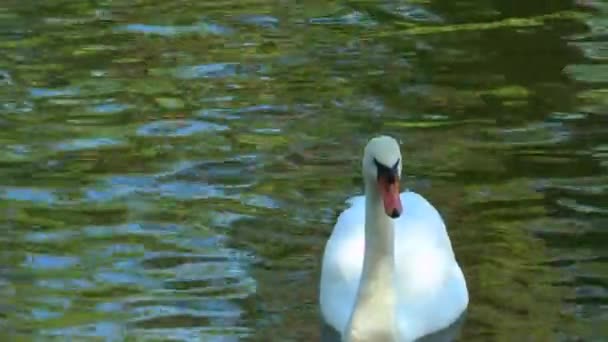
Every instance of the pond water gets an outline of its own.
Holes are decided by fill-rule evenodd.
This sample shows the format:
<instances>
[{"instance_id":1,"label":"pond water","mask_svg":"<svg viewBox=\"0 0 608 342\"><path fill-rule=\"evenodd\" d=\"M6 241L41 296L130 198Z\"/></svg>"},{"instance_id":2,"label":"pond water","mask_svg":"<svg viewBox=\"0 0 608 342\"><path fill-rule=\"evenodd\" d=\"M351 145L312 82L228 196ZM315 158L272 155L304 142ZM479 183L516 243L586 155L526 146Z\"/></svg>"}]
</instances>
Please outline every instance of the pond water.
<instances>
[{"instance_id":1,"label":"pond water","mask_svg":"<svg viewBox=\"0 0 608 342\"><path fill-rule=\"evenodd\" d=\"M367 139L376 134L392 134L402 142L405 164L404 186L425 195L444 215L458 257L468 281L471 301L461 340L472 341L596 341L608 339L608 6L600 1L451 1L447 0L267 1L23 1L7 0L0 5L0 339L11 341L83 340L268 341L314 341L319 337L317 293L321 252L346 198L361 193L360 156Z\"/></svg>"}]
</instances>

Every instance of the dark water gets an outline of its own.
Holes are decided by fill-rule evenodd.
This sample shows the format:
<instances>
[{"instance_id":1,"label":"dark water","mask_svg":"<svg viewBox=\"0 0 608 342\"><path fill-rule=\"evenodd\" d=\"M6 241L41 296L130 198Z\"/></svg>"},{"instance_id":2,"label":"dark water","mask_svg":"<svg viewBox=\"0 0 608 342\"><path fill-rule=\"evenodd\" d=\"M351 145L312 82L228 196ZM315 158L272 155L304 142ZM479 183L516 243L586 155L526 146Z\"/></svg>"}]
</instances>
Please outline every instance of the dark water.
<instances>
[{"instance_id":1,"label":"dark water","mask_svg":"<svg viewBox=\"0 0 608 342\"><path fill-rule=\"evenodd\" d=\"M0 338L7 341L96 340L312 341L318 338L317 297L318 267L324 242L346 197L360 193L359 158L367 138L380 133L392 134L402 140L408 186L429 198L443 213L471 292L470 310L462 333L465 341L608 341L608 6L599 0L561 1L306 1L52 1L10 0L0 3L0 287Z\"/></svg>"}]
</instances>

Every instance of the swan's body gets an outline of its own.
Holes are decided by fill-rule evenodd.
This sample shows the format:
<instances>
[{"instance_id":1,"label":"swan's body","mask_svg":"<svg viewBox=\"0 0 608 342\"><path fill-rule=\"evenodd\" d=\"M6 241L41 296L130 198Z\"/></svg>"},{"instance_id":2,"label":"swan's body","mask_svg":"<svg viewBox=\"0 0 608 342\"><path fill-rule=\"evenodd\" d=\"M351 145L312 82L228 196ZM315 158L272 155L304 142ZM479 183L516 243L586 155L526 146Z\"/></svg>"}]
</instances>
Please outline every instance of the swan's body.
<instances>
[{"instance_id":1,"label":"swan's body","mask_svg":"<svg viewBox=\"0 0 608 342\"><path fill-rule=\"evenodd\" d=\"M376 185L375 180L381 181L380 171L374 172L373 159L377 165L393 165L394 160L400 161L401 157L397 143L392 138L383 137L372 140L366 148L363 164L366 195L350 199L350 207L340 215L325 248L321 276L320 303L323 320L341 334L343 341L411 341L440 330L450 325L462 315L468 304L468 292L463 274L456 261L443 220L434 207L421 196L413 192L396 193L399 211L403 206L403 216L392 209L390 196ZM401 165L396 172L397 192Z\"/></svg>"}]
</instances>

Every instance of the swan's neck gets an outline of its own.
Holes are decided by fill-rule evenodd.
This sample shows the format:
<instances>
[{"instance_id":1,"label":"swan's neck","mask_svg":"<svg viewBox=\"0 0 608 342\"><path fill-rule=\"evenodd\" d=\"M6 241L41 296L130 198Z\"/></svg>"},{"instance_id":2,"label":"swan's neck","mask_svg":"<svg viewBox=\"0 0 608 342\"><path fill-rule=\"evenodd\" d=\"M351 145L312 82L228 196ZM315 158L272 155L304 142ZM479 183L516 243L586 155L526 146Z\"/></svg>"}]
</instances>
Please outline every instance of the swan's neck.
<instances>
[{"instance_id":1,"label":"swan's neck","mask_svg":"<svg viewBox=\"0 0 608 342\"><path fill-rule=\"evenodd\" d=\"M378 334L385 336L393 336L395 295L393 283L394 279L394 225L392 220L385 212L382 201L376 189L370 189L366 188L365 244L363 267L356 300L351 316L348 335L358 337L351 340L374 338L374 340L382 340Z\"/></svg>"},{"instance_id":2,"label":"swan's neck","mask_svg":"<svg viewBox=\"0 0 608 342\"><path fill-rule=\"evenodd\" d=\"M392 288L394 261L394 226L393 221L385 212L382 201L376 191L368 191L366 197L365 236L365 247L363 269L360 283L361 283L359 296L372 294L378 294L377 289L368 287L383 282L391 288ZM365 292L372 289L372 293Z\"/></svg>"}]
</instances>

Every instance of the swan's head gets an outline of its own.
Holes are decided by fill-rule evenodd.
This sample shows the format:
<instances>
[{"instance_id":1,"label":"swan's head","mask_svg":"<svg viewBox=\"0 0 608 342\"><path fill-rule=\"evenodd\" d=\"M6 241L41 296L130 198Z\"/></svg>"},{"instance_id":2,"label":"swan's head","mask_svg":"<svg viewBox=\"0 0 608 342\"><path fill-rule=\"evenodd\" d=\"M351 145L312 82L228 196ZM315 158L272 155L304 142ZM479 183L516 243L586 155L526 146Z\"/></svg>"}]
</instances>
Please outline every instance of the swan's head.
<instances>
[{"instance_id":1,"label":"swan's head","mask_svg":"<svg viewBox=\"0 0 608 342\"><path fill-rule=\"evenodd\" d=\"M383 203L386 214L392 218L396 218L400 216L403 211L400 196L399 184L402 167L402 159L399 145L394 138L387 136L379 136L370 140L365 148L363 162L363 177L366 184L366 191L376 191Z\"/></svg>"}]
</instances>

